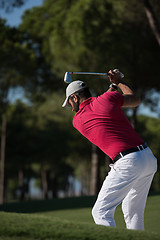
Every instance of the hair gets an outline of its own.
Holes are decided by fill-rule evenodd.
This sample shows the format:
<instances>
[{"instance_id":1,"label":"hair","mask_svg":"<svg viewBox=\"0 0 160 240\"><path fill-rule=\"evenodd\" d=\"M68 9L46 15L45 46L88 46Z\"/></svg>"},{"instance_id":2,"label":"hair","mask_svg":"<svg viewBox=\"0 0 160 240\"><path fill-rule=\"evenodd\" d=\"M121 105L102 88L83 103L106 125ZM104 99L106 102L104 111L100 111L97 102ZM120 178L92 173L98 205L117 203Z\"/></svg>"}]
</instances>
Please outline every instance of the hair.
<instances>
[{"instance_id":1,"label":"hair","mask_svg":"<svg viewBox=\"0 0 160 240\"><path fill-rule=\"evenodd\" d=\"M74 93L75 94L79 96L81 98L85 98L86 99L91 97L91 95L90 91L88 87L87 87L83 89L81 89L81 90Z\"/></svg>"}]
</instances>

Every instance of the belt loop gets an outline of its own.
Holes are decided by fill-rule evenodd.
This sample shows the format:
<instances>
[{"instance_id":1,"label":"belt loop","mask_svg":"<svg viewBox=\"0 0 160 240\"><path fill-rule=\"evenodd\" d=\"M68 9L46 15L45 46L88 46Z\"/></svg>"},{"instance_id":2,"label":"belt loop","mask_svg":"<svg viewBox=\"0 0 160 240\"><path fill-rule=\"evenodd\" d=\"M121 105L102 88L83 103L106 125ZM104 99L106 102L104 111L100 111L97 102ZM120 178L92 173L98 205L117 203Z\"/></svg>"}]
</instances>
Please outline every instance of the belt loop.
<instances>
[{"instance_id":1,"label":"belt loop","mask_svg":"<svg viewBox=\"0 0 160 240\"><path fill-rule=\"evenodd\" d=\"M144 146L142 145L140 145L142 148L144 151Z\"/></svg>"},{"instance_id":2,"label":"belt loop","mask_svg":"<svg viewBox=\"0 0 160 240\"><path fill-rule=\"evenodd\" d=\"M120 152L121 157L123 157L123 154Z\"/></svg>"},{"instance_id":3,"label":"belt loop","mask_svg":"<svg viewBox=\"0 0 160 240\"><path fill-rule=\"evenodd\" d=\"M141 151L140 146L137 146L138 150Z\"/></svg>"}]
</instances>

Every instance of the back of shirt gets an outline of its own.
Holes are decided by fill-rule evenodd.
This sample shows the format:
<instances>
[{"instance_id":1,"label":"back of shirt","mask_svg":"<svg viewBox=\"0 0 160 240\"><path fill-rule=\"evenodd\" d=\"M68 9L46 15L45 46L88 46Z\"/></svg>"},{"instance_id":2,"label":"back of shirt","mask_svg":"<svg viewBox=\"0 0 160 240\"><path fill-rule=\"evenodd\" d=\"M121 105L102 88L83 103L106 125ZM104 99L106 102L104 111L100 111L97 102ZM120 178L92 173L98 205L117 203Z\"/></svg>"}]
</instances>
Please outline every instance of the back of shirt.
<instances>
[{"instance_id":1,"label":"back of shirt","mask_svg":"<svg viewBox=\"0 0 160 240\"><path fill-rule=\"evenodd\" d=\"M135 131L121 109L121 107L123 104L123 96L116 92L107 92L102 95L98 97L94 98L90 98L81 103L79 110L75 115L73 121L73 126L83 135L90 141L97 146L106 154L112 159L121 152L128 149L135 147L144 143L144 142Z\"/></svg>"}]
</instances>

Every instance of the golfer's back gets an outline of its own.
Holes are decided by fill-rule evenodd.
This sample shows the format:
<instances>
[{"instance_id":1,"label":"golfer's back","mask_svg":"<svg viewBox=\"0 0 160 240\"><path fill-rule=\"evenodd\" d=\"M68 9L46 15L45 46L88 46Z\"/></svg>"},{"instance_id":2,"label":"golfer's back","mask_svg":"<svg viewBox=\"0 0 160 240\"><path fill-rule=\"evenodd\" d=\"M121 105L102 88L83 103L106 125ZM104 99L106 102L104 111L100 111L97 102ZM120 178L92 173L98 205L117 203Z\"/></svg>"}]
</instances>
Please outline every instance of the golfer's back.
<instances>
[{"instance_id":1,"label":"golfer's back","mask_svg":"<svg viewBox=\"0 0 160 240\"><path fill-rule=\"evenodd\" d=\"M126 117L121 108L123 104L123 96L116 92L107 92L102 95L98 97L94 98L90 98L81 103L79 110L76 114L73 120L73 124L76 129L90 141L97 146L112 159L118 154L123 151L137 146L143 144L144 142L135 131Z\"/></svg>"}]
</instances>

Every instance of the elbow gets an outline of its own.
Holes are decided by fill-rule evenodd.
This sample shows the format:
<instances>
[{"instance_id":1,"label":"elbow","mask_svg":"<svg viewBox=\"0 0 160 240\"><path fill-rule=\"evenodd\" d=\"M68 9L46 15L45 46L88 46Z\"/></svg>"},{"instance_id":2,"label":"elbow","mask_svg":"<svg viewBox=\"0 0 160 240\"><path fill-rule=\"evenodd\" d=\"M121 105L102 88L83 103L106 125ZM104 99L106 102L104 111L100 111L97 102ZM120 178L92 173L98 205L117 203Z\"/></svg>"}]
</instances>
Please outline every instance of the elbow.
<instances>
[{"instance_id":1,"label":"elbow","mask_svg":"<svg viewBox=\"0 0 160 240\"><path fill-rule=\"evenodd\" d=\"M135 99L135 107L138 107L139 106L141 102L140 98L136 96Z\"/></svg>"},{"instance_id":2,"label":"elbow","mask_svg":"<svg viewBox=\"0 0 160 240\"><path fill-rule=\"evenodd\" d=\"M138 107L139 106L141 102L139 98L135 98L134 102L133 103L133 107Z\"/></svg>"},{"instance_id":3,"label":"elbow","mask_svg":"<svg viewBox=\"0 0 160 240\"><path fill-rule=\"evenodd\" d=\"M123 107L138 107L140 104L140 99L135 95L125 95L124 98L124 102Z\"/></svg>"}]
</instances>

